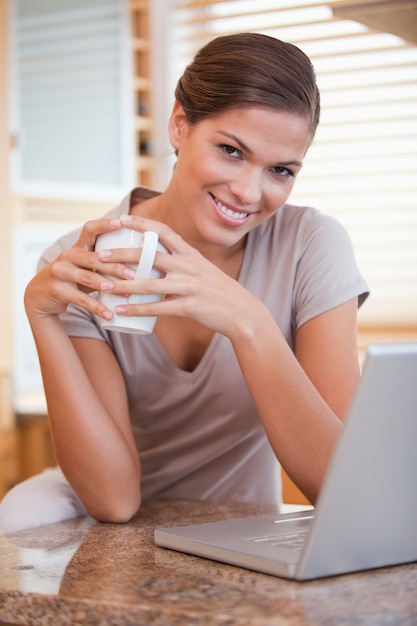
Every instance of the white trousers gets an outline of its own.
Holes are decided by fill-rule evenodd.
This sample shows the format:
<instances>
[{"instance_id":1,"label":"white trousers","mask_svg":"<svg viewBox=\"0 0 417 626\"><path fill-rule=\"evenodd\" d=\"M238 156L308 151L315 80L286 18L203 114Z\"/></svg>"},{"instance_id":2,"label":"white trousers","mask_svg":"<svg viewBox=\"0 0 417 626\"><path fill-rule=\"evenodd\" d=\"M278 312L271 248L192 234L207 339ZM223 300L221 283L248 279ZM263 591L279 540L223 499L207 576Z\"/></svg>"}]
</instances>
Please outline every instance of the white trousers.
<instances>
[{"instance_id":1,"label":"white trousers","mask_svg":"<svg viewBox=\"0 0 417 626\"><path fill-rule=\"evenodd\" d=\"M0 534L15 532L65 520L87 514L86 510L79 498L66 479L60 469L57 467L48 469L20 483L7 492L0 504Z\"/></svg>"}]
</instances>

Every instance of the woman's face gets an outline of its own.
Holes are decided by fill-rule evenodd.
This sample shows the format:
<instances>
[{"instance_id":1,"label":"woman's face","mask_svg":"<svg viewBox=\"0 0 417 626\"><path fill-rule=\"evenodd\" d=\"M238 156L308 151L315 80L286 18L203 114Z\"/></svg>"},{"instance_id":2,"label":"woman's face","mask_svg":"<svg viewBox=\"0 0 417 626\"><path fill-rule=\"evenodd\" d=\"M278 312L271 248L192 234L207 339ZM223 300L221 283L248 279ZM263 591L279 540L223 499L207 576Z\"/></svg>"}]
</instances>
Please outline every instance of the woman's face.
<instances>
[{"instance_id":1,"label":"woman's face","mask_svg":"<svg viewBox=\"0 0 417 626\"><path fill-rule=\"evenodd\" d=\"M177 150L178 156L172 182L179 204L176 208L176 227L191 238L222 246L236 245L251 230L273 215L286 201L292 189L311 139L308 119L293 114L264 107L236 108L215 117L205 119L195 125L188 125L181 105L176 104L170 121L170 136L173 147Z\"/></svg>"}]
</instances>

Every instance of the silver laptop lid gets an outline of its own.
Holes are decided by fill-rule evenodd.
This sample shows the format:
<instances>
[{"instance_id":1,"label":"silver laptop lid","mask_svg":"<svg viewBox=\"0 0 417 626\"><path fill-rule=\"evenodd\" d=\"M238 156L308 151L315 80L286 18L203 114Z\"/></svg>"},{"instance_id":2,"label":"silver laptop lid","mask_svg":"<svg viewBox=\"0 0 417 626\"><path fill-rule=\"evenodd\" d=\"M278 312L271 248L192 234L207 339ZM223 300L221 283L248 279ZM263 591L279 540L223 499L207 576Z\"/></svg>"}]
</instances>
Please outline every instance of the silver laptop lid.
<instances>
[{"instance_id":1,"label":"silver laptop lid","mask_svg":"<svg viewBox=\"0 0 417 626\"><path fill-rule=\"evenodd\" d=\"M353 398L343 430L335 449L316 507L316 513L309 540L299 565L297 577L307 578L396 564L417 560L417 343L373 345L369 347L361 379Z\"/></svg>"}]
</instances>

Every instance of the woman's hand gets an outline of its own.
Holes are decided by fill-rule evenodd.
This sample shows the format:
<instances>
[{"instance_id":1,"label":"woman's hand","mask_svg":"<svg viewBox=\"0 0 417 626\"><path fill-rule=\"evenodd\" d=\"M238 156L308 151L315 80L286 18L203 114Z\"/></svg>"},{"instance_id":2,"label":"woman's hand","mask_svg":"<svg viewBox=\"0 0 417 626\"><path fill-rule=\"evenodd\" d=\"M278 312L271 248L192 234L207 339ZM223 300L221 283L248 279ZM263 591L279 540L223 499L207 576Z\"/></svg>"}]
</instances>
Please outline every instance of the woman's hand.
<instances>
[{"instance_id":1,"label":"woman's hand","mask_svg":"<svg viewBox=\"0 0 417 626\"><path fill-rule=\"evenodd\" d=\"M134 273L122 263L102 263L94 248L96 239L99 234L119 229L122 225L119 219L101 219L87 222L84 226L76 243L70 248L64 251L52 262L45 267L34 277L26 288L25 297L25 306L29 317L33 314L39 317L62 314L70 303L80 306L93 313L105 319L111 319L113 313L88 294L92 292L105 288L106 279L102 275L103 270L118 278L131 278Z\"/></svg>"},{"instance_id":2,"label":"woman's hand","mask_svg":"<svg viewBox=\"0 0 417 626\"><path fill-rule=\"evenodd\" d=\"M141 315L172 316L186 317L198 322L204 326L231 338L247 317L249 309L254 306L263 307L262 303L237 282L185 241L165 224L136 216L121 216L122 224L139 231L152 230L158 233L160 242L168 249L171 254L157 252L155 259L154 266L166 275L163 279L120 280L104 285L103 291L109 291L116 295L128 296L134 294L156 294L164 296L161 302L142 304L130 304L116 307L115 311L120 315L133 316ZM104 264L112 263L121 264L137 264L140 251L133 249L120 249L98 253Z\"/></svg>"}]
</instances>

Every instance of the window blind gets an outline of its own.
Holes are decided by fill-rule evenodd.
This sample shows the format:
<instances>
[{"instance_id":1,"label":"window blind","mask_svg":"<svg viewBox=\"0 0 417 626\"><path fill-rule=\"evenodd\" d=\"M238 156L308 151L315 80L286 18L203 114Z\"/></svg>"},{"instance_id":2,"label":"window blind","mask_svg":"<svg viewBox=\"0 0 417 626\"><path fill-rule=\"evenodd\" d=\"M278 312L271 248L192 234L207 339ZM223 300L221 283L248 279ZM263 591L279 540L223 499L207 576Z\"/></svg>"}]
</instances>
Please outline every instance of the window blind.
<instances>
[{"instance_id":1,"label":"window blind","mask_svg":"<svg viewBox=\"0 0 417 626\"><path fill-rule=\"evenodd\" d=\"M75 195L98 197L112 190L118 198L133 182L133 106L130 89L132 74L129 62L130 57L127 3L123 0L13 0L11 29L13 81L12 130L16 138L12 168L14 189L18 193L66 196Z\"/></svg>"},{"instance_id":2,"label":"window blind","mask_svg":"<svg viewBox=\"0 0 417 626\"><path fill-rule=\"evenodd\" d=\"M196 50L208 40L218 35L242 31L258 31L294 43L310 57L315 67L322 98L322 116L316 138L306 157L305 163L289 201L296 204L309 205L334 216L346 226L353 242L359 266L371 289L371 296L360 311L361 326L384 327L417 327L417 47L392 34L374 31L355 20L336 19L330 7L316 0L293 1L287 0L210 0L192 1L176 0L171 33L172 87Z\"/></svg>"}]
</instances>

